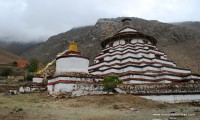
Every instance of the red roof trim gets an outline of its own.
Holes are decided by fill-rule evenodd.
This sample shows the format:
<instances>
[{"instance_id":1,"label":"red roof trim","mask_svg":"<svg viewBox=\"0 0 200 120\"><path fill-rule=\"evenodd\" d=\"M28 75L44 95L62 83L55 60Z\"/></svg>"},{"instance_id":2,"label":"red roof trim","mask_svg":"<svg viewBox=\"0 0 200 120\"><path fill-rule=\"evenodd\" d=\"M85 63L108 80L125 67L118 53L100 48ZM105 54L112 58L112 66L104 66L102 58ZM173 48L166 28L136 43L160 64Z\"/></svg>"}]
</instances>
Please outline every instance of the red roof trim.
<instances>
[{"instance_id":1,"label":"red roof trim","mask_svg":"<svg viewBox=\"0 0 200 120\"><path fill-rule=\"evenodd\" d=\"M130 62L120 63L116 63L108 65L102 65L95 68L88 69L90 70L88 71L95 69L103 67L108 67L116 65L120 65L133 64L144 64L142 63L147 64L161 64L166 66L170 66L171 67L172 66L173 68L173 65L166 64L159 62L147 62L143 61L139 62L132 62L128 61Z\"/></svg>"},{"instance_id":2,"label":"red roof trim","mask_svg":"<svg viewBox=\"0 0 200 120\"><path fill-rule=\"evenodd\" d=\"M94 82L80 81L66 80L58 80L54 82L48 82L48 85L54 85L60 83L67 83L67 84L71 83L78 84L97 84Z\"/></svg>"},{"instance_id":3,"label":"red roof trim","mask_svg":"<svg viewBox=\"0 0 200 120\"><path fill-rule=\"evenodd\" d=\"M160 54L152 52L141 52L143 51L136 52L128 51L124 53L117 53L110 55L106 55L99 58L96 58L96 60L98 60L104 58L108 56L121 55L128 54L126 53L139 54L139 53L150 54L151 53L156 55L165 56L162 54Z\"/></svg>"},{"instance_id":4,"label":"red roof trim","mask_svg":"<svg viewBox=\"0 0 200 120\"><path fill-rule=\"evenodd\" d=\"M179 72L171 72L172 71L162 70L163 71L147 70L145 72L152 72L152 73L156 73L159 72L159 73L162 72L163 73L164 72L172 73L172 74L184 74L184 73L179 73ZM108 75L112 75L112 74L118 75L118 76L122 76L122 73L115 73L115 72L106 73L106 74L96 74L97 76L108 76ZM138 73L138 71L133 71L133 70L125 72L123 74L126 74L127 73L127 74L130 73L131 74L132 73L132 74ZM193 75L193 74L190 74ZM194 74L195 75L195 74ZM124 75L123 76L124 76Z\"/></svg>"},{"instance_id":5,"label":"red roof trim","mask_svg":"<svg viewBox=\"0 0 200 120\"><path fill-rule=\"evenodd\" d=\"M81 56L75 55L65 55L67 56L63 55L65 56L60 56L55 59L57 60L61 58L67 58L70 57L68 58L72 57L81 58L89 60L89 58Z\"/></svg>"},{"instance_id":6,"label":"red roof trim","mask_svg":"<svg viewBox=\"0 0 200 120\"><path fill-rule=\"evenodd\" d=\"M157 49L156 46L152 45L152 44L149 44L147 43L147 44L144 44L144 43L139 43L138 41L137 43L127 43L127 44L120 44L112 47L108 47L108 48L103 49L102 51L105 51L105 50L116 49L116 48L124 48L129 46L131 46L131 47L142 46L142 47L153 47ZM137 44L140 44L140 45L137 45ZM135 45L136 45L136 46Z\"/></svg>"}]
</instances>

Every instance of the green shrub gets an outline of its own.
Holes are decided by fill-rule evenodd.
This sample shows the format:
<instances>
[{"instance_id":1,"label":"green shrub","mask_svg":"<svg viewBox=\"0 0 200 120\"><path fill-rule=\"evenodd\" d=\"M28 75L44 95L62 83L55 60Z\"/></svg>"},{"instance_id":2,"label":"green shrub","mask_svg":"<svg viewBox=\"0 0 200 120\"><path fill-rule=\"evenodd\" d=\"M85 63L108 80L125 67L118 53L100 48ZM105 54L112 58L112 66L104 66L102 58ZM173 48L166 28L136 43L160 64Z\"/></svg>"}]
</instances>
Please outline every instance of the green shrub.
<instances>
[{"instance_id":1,"label":"green shrub","mask_svg":"<svg viewBox=\"0 0 200 120\"><path fill-rule=\"evenodd\" d=\"M3 68L1 72L1 76L7 76L12 75L13 71L11 68Z\"/></svg>"},{"instance_id":2,"label":"green shrub","mask_svg":"<svg viewBox=\"0 0 200 120\"><path fill-rule=\"evenodd\" d=\"M113 91L115 87L116 89L117 85L117 84L121 84L122 83L122 79L121 81L118 76L114 75L110 75L112 76L108 76L104 78L103 83L104 90Z\"/></svg>"},{"instance_id":3,"label":"green shrub","mask_svg":"<svg viewBox=\"0 0 200 120\"><path fill-rule=\"evenodd\" d=\"M12 63L13 66L17 66L17 61L15 61L13 62Z\"/></svg>"},{"instance_id":4,"label":"green shrub","mask_svg":"<svg viewBox=\"0 0 200 120\"><path fill-rule=\"evenodd\" d=\"M38 70L39 62L37 59L31 58L33 59L30 59L28 64L26 64L25 68L30 72L36 72Z\"/></svg>"},{"instance_id":5,"label":"green shrub","mask_svg":"<svg viewBox=\"0 0 200 120\"><path fill-rule=\"evenodd\" d=\"M32 77L33 79L34 75L30 74L26 76L26 80L31 81L32 81Z\"/></svg>"}]
</instances>

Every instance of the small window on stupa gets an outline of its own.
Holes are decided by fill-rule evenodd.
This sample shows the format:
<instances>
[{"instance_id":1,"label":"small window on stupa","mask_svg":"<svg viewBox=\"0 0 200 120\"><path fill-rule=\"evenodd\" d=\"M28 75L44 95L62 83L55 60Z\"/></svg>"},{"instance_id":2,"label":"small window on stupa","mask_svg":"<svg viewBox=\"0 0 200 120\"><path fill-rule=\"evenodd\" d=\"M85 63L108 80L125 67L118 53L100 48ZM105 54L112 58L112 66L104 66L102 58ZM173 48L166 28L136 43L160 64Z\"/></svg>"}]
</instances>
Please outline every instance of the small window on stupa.
<instances>
[{"instance_id":1,"label":"small window on stupa","mask_svg":"<svg viewBox=\"0 0 200 120\"><path fill-rule=\"evenodd\" d=\"M100 70L99 69L99 68L95 68L94 71Z\"/></svg>"},{"instance_id":2,"label":"small window on stupa","mask_svg":"<svg viewBox=\"0 0 200 120\"><path fill-rule=\"evenodd\" d=\"M150 49L154 50L156 48L152 47L149 46L149 50Z\"/></svg>"},{"instance_id":3,"label":"small window on stupa","mask_svg":"<svg viewBox=\"0 0 200 120\"><path fill-rule=\"evenodd\" d=\"M108 53L109 51L110 50L105 50L104 53Z\"/></svg>"},{"instance_id":4,"label":"small window on stupa","mask_svg":"<svg viewBox=\"0 0 200 120\"><path fill-rule=\"evenodd\" d=\"M143 40L144 44L147 44L149 42L147 40Z\"/></svg>"},{"instance_id":5,"label":"small window on stupa","mask_svg":"<svg viewBox=\"0 0 200 120\"><path fill-rule=\"evenodd\" d=\"M155 57L156 59L160 59L161 57L161 55L156 54Z\"/></svg>"},{"instance_id":6,"label":"small window on stupa","mask_svg":"<svg viewBox=\"0 0 200 120\"><path fill-rule=\"evenodd\" d=\"M127 43L131 43L131 40L127 38L125 40L126 45Z\"/></svg>"},{"instance_id":7,"label":"small window on stupa","mask_svg":"<svg viewBox=\"0 0 200 120\"><path fill-rule=\"evenodd\" d=\"M113 47L113 43L109 43L109 47Z\"/></svg>"},{"instance_id":8,"label":"small window on stupa","mask_svg":"<svg viewBox=\"0 0 200 120\"><path fill-rule=\"evenodd\" d=\"M112 59L115 60L118 58L116 57L114 58Z\"/></svg>"},{"instance_id":9,"label":"small window on stupa","mask_svg":"<svg viewBox=\"0 0 200 120\"><path fill-rule=\"evenodd\" d=\"M104 58L102 58L98 60L100 61L98 62L103 62L104 60Z\"/></svg>"}]
</instances>

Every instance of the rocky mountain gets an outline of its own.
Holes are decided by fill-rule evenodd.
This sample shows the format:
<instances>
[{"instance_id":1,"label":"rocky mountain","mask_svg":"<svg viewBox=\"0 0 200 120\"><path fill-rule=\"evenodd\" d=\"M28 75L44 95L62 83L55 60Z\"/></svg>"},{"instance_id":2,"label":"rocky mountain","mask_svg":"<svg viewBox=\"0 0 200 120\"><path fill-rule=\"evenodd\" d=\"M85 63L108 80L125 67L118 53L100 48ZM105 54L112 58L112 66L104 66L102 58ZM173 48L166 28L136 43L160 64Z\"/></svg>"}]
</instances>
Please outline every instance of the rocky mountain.
<instances>
[{"instance_id":1,"label":"rocky mountain","mask_svg":"<svg viewBox=\"0 0 200 120\"><path fill-rule=\"evenodd\" d=\"M200 32L200 22L196 21L197 22L190 21L186 21L188 22L184 22L172 23L173 24L181 26L188 28L192 30L194 30L198 32Z\"/></svg>"},{"instance_id":2,"label":"rocky mountain","mask_svg":"<svg viewBox=\"0 0 200 120\"><path fill-rule=\"evenodd\" d=\"M3 50L0 50L0 64L9 64L20 59L20 57L18 56Z\"/></svg>"},{"instance_id":3,"label":"rocky mountain","mask_svg":"<svg viewBox=\"0 0 200 120\"><path fill-rule=\"evenodd\" d=\"M158 42L157 47L162 51L167 54L169 59L174 61L180 67L187 68L191 69L194 73L200 73L200 35L199 31L190 28L191 25L182 24L174 24L162 23L158 21L152 20L146 20L138 18L131 18L133 27L135 27L139 32L143 32L145 34L150 35L156 38ZM23 56L28 57L34 57L39 59L39 60L47 62L55 58L57 54L65 50L67 47L70 41L74 40L78 43L80 52L81 51L82 55L86 56L90 58L90 63L93 63L95 56L99 54L101 50L100 43L106 38L111 36L117 32L118 30L122 28L122 21L121 23L122 18L110 19L99 19L95 25L88 26L76 28L74 28L68 31L51 37L45 42L29 50L22 54ZM196 28L199 29L199 27Z\"/></svg>"}]
</instances>

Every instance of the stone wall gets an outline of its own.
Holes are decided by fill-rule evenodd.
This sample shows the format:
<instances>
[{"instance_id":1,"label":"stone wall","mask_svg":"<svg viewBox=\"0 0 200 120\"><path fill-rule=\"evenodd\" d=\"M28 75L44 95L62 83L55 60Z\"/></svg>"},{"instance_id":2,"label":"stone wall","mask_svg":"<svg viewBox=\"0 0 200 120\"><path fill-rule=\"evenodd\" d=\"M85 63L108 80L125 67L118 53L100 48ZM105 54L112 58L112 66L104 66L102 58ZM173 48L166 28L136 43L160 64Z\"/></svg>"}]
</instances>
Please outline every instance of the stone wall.
<instances>
[{"instance_id":1,"label":"stone wall","mask_svg":"<svg viewBox=\"0 0 200 120\"><path fill-rule=\"evenodd\" d=\"M24 76L7 76L7 80L19 81L22 80L22 81L25 80Z\"/></svg>"}]
</instances>

